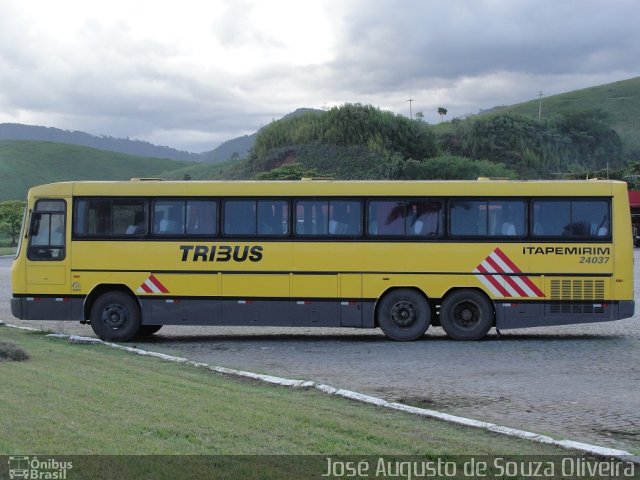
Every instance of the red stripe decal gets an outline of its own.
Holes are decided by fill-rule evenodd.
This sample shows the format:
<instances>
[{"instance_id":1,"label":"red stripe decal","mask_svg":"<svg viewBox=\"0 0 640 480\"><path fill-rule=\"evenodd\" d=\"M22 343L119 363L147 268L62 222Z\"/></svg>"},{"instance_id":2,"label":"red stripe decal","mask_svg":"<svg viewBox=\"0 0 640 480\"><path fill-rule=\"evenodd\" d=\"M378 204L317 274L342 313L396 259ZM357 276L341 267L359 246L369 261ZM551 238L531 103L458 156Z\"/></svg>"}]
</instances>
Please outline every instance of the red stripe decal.
<instances>
[{"instance_id":1,"label":"red stripe decal","mask_svg":"<svg viewBox=\"0 0 640 480\"><path fill-rule=\"evenodd\" d=\"M522 273L521 271L504 253L497 247L494 251L503 262L515 273Z\"/></svg>"},{"instance_id":2,"label":"red stripe decal","mask_svg":"<svg viewBox=\"0 0 640 480\"><path fill-rule=\"evenodd\" d=\"M495 277L488 272L483 265L479 265L477 268L481 273L485 274L484 277L487 280L504 296L509 297L511 296L509 292L505 289Z\"/></svg>"},{"instance_id":3,"label":"red stripe decal","mask_svg":"<svg viewBox=\"0 0 640 480\"><path fill-rule=\"evenodd\" d=\"M166 288L154 275L150 275L149 278L150 281L163 293L167 293L169 292Z\"/></svg>"}]
</instances>

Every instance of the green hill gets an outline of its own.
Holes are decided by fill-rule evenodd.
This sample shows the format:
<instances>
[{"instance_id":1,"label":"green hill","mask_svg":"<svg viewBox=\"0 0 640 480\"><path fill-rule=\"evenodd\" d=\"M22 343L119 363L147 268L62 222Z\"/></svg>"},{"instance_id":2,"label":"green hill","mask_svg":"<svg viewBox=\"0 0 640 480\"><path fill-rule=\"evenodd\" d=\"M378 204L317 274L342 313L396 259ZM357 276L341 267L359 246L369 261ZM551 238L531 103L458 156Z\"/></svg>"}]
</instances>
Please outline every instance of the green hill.
<instances>
[{"instance_id":1,"label":"green hill","mask_svg":"<svg viewBox=\"0 0 640 480\"><path fill-rule=\"evenodd\" d=\"M24 200L29 188L36 185L59 181L80 180L124 180L134 177L148 177L163 176L167 172L192 165L191 163L165 159L135 156L62 143L6 140L0 142L0 201L12 199Z\"/></svg>"},{"instance_id":2,"label":"green hill","mask_svg":"<svg viewBox=\"0 0 640 480\"><path fill-rule=\"evenodd\" d=\"M549 118L558 115L577 111L598 109L604 112L609 118L609 124L617 132L621 139L625 150L629 152L640 152L640 77L630 79L542 98L542 119ZM537 119L540 103L538 99L527 102L505 107L499 107L492 110L490 114L498 114L509 113L520 114Z\"/></svg>"}]
</instances>

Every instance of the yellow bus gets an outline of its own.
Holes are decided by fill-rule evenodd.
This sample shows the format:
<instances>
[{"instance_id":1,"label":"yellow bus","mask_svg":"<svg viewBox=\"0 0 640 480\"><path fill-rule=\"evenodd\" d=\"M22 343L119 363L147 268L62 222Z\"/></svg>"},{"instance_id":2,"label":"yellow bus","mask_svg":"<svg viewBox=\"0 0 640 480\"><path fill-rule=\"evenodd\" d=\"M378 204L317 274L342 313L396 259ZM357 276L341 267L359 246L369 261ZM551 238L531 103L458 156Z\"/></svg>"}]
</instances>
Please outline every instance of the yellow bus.
<instances>
[{"instance_id":1,"label":"yellow bus","mask_svg":"<svg viewBox=\"0 0 640 480\"><path fill-rule=\"evenodd\" d=\"M481 179L477 181L342 181L320 180L257 182L168 181L136 179L123 182L66 182L35 187L29 191L21 244L12 267L13 296L11 306L15 318L37 320L74 320L90 324L99 338L122 341L154 333L164 325L196 325L378 328L393 340L408 341L421 337L430 325L441 326L452 340L478 340L491 330L606 321L630 317L634 314L632 233L626 183L613 181L512 181Z\"/></svg>"}]
</instances>

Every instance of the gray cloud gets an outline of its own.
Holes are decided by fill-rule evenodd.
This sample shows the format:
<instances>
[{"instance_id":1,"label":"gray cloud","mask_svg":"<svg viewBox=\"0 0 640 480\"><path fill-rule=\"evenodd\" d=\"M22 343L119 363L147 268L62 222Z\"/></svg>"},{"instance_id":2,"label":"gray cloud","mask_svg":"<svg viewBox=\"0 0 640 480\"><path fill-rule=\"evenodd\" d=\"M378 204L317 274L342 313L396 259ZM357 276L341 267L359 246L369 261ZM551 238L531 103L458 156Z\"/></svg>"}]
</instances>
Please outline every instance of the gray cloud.
<instances>
[{"instance_id":1,"label":"gray cloud","mask_svg":"<svg viewBox=\"0 0 640 480\"><path fill-rule=\"evenodd\" d=\"M639 75L640 33L635 24L640 8L635 0L570 0L547 2L528 0L451 0L444 2L413 0L327 0L321 3L328 29L321 35L309 26L309 33L328 54L322 62L310 56L309 63L288 57L290 49L301 38L285 41L281 31L301 20L282 8L274 13L283 25L273 30L262 28L275 20L259 18L256 4L247 0L221 3L217 9L205 9L206 2L188 0L182 8L191 8L204 20L196 25L180 24L180 17L159 34L148 34L148 26L124 15L104 19L97 15L79 16L70 28L74 35L37 28L47 19L39 18L37 9L28 9L20 2L4 1L0 6L0 121L35 123L102 134L138 138L193 151L209 150L227 139L247 133L301 106L320 107L349 102L362 102L408 114L408 98L415 98L414 111L423 110L428 121L437 122L436 106L447 106L450 118L497 105L529 100L541 89L548 95ZM185 43L195 33L199 44ZM149 22L162 21L151 12ZM190 55L194 49L201 57Z\"/></svg>"}]
</instances>

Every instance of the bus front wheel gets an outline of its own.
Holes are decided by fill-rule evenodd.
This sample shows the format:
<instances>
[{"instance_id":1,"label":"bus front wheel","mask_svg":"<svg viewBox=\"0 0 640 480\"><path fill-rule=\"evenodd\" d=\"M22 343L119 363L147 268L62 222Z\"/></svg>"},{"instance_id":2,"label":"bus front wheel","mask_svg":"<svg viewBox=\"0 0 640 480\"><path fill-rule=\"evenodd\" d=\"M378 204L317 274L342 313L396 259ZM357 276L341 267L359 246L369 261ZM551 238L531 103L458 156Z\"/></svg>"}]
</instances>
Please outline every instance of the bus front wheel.
<instances>
[{"instance_id":1,"label":"bus front wheel","mask_svg":"<svg viewBox=\"0 0 640 480\"><path fill-rule=\"evenodd\" d=\"M440 322L442 327L450 338L457 340L478 340L484 337L493 325L494 315L494 310L492 305L488 298L483 294L474 290L458 290L446 296L440 308Z\"/></svg>"},{"instance_id":2,"label":"bus front wheel","mask_svg":"<svg viewBox=\"0 0 640 480\"><path fill-rule=\"evenodd\" d=\"M382 298L376 312L376 318L379 326L388 338L398 341L410 341L415 340L423 335L430 325L431 315L431 309L428 302L424 296L414 290L408 289L397 289L389 292Z\"/></svg>"},{"instance_id":3,"label":"bus front wheel","mask_svg":"<svg viewBox=\"0 0 640 480\"><path fill-rule=\"evenodd\" d=\"M91 309L90 318L91 326L93 330L100 339L110 341L127 341L134 337L140 328L140 309L136 301L129 295L120 291L112 291L102 295L96 300Z\"/></svg>"}]
</instances>

